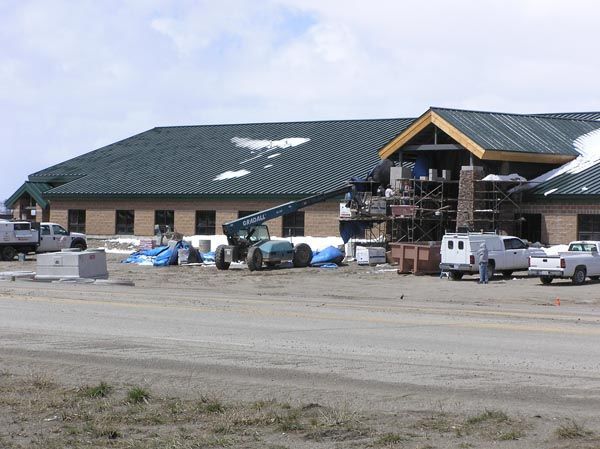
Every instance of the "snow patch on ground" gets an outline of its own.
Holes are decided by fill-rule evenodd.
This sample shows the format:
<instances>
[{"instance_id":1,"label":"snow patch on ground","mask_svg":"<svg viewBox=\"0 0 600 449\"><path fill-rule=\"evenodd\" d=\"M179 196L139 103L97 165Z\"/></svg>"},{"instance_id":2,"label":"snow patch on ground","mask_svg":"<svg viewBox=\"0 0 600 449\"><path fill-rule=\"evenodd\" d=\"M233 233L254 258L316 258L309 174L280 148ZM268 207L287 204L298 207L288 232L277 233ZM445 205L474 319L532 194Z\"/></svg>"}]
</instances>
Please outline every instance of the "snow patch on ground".
<instances>
[{"instance_id":1,"label":"snow patch on ground","mask_svg":"<svg viewBox=\"0 0 600 449\"><path fill-rule=\"evenodd\" d=\"M138 238L126 238L118 237L120 238L116 238L108 239L107 242L112 243L124 244L140 246L140 239Z\"/></svg>"},{"instance_id":2,"label":"snow patch on ground","mask_svg":"<svg viewBox=\"0 0 600 449\"><path fill-rule=\"evenodd\" d=\"M291 242L295 245L301 243L305 243L309 245L313 251L319 251L329 246L336 246L343 245L343 240L339 237L294 237L284 238L275 236L271 236L272 240L286 240ZM182 239L189 242L196 248L199 248L201 240L210 240L210 250L215 251L218 245L227 244L227 238L223 235L196 235L192 236L186 236Z\"/></svg>"},{"instance_id":3,"label":"snow patch on ground","mask_svg":"<svg viewBox=\"0 0 600 449\"><path fill-rule=\"evenodd\" d=\"M236 178L244 176L250 174L250 171L243 169L242 170L234 171L227 171L220 174L216 176L213 180L214 181L219 181L223 180Z\"/></svg>"}]
</instances>

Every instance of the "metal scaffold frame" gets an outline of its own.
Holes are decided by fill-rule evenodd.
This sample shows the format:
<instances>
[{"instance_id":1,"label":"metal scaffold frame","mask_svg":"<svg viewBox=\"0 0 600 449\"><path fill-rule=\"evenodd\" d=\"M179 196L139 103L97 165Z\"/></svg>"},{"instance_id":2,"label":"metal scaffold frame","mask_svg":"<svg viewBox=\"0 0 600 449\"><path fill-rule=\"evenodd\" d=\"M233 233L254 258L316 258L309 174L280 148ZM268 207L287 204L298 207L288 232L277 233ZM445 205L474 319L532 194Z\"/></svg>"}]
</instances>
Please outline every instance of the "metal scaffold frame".
<instances>
[{"instance_id":1,"label":"metal scaffold frame","mask_svg":"<svg viewBox=\"0 0 600 449\"><path fill-rule=\"evenodd\" d=\"M402 242L439 241L446 230L455 227L456 219L456 213L458 182L442 179L435 180L413 179L398 179L394 188L398 194L390 199L391 209L391 237L393 241Z\"/></svg>"},{"instance_id":2,"label":"metal scaffold frame","mask_svg":"<svg viewBox=\"0 0 600 449\"><path fill-rule=\"evenodd\" d=\"M480 229L497 232L506 228L514 226L515 222L515 216L520 214L520 193L511 193L511 189L520 186L523 182L505 181L486 181L480 180L475 182L475 198L473 224L475 230Z\"/></svg>"}]
</instances>

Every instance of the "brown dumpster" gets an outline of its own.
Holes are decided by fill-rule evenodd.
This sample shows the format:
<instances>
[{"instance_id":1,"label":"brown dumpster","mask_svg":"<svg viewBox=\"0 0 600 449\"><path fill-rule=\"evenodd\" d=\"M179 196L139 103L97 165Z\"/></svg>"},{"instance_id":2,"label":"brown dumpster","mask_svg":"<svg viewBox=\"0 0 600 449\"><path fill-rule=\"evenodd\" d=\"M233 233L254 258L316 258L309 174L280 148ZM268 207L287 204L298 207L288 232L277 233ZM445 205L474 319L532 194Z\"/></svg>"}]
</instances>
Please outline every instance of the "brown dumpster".
<instances>
[{"instance_id":1,"label":"brown dumpster","mask_svg":"<svg viewBox=\"0 0 600 449\"><path fill-rule=\"evenodd\" d=\"M417 242L413 243L401 242L390 244L392 257L399 265L398 273L412 273L418 275L439 273L440 255L441 242L435 241L430 242Z\"/></svg>"}]
</instances>

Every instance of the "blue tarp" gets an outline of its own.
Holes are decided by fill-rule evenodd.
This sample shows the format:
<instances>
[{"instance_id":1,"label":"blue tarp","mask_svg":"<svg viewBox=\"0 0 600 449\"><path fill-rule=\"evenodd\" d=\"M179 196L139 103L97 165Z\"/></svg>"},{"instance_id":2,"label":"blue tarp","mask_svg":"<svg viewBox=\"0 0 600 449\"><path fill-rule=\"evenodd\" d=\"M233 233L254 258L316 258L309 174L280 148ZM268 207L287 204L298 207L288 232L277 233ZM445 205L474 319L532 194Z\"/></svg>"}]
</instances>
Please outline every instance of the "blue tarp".
<instances>
[{"instance_id":1,"label":"blue tarp","mask_svg":"<svg viewBox=\"0 0 600 449\"><path fill-rule=\"evenodd\" d=\"M371 226L368 222L364 221L340 221L339 225L339 229L340 235L344 243L347 243L351 238L360 237L360 238L364 237L365 230Z\"/></svg>"},{"instance_id":2,"label":"blue tarp","mask_svg":"<svg viewBox=\"0 0 600 449\"><path fill-rule=\"evenodd\" d=\"M329 265L332 263L336 264L340 264L344 257L344 253L337 248L332 246L329 246L324 249L320 251L314 253L311 262L311 266L318 266Z\"/></svg>"},{"instance_id":3,"label":"blue tarp","mask_svg":"<svg viewBox=\"0 0 600 449\"><path fill-rule=\"evenodd\" d=\"M140 264L144 263L149 264L150 262L155 266L163 266L176 265L178 262L178 249L187 249L191 252L196 250L187 242L183 241L180 241L171 246L163 246L152 249L135 252L131 254L128 258L123 261L123 263L127 263ZM198 262L204 261L198 252Z\"/></svg>"}]
</instances>

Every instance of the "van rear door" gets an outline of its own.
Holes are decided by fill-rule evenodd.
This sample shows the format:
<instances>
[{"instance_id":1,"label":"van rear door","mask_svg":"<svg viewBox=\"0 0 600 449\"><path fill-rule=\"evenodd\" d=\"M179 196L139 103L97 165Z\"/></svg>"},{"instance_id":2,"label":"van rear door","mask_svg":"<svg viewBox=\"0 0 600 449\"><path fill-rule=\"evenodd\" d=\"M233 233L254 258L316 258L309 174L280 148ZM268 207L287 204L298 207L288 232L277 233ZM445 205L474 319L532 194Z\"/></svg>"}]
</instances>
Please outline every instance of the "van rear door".
<instances>
[{"instance_id":1,"label":"van rear door","mask_svg":"<svg viewBox=\"0 0 600 449\"><path fill-rule=\"evenodd\" d=\"M444 242L445 248L443 248L443 252L445 255L443 262L445 263L458 265L459 264L465 265L469 263L469 257L467 251L467 247L468 247L466 239L459 237L451 237Z\"/></svg>"}]
</instances>

